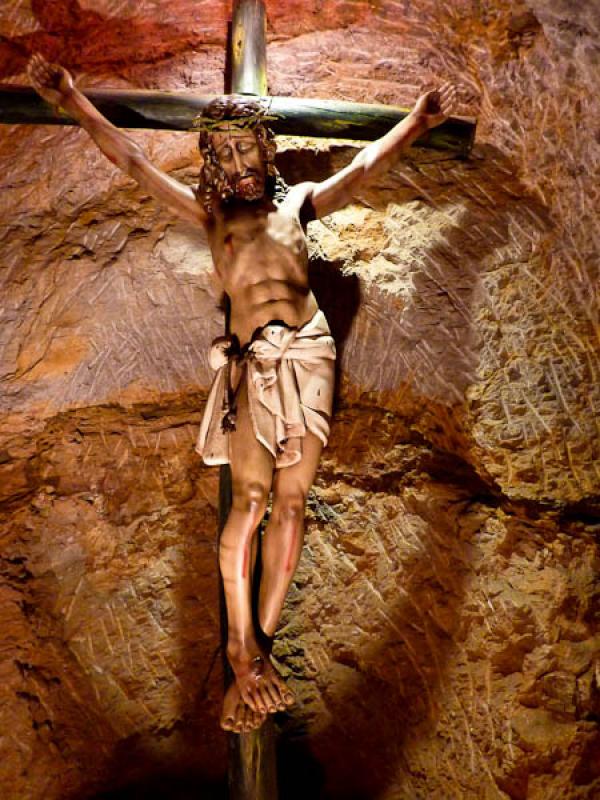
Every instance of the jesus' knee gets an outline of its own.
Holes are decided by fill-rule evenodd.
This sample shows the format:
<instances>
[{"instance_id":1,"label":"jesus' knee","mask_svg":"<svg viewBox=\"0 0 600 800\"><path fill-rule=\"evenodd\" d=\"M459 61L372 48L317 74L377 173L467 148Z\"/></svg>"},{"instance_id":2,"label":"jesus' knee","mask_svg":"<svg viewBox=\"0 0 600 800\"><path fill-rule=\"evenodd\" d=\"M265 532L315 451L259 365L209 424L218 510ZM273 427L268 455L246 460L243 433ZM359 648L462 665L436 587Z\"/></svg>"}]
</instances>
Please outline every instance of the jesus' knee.
<instances>
[{"instance_id":1,"label":"jesus' knee","mask_svg":"<svg viewBox=\"0 0 600 800\"><path fill-rule=\"evenodd\" d=\"M221 571L224 581L246 578L252 568L253 560L252 542L255 536L261 520L266 510L268 495L268 489L259 483L246 483L234 482L231 510L226 524L221 535L219 543L219 559Z\"/></svg>"},{"instance_id":2,"label":"jesus' knee","mask_svg":"<svg viewBox=\"0 0 600 800\"><path fill-rule=\"evenodd\" d=\"M272 516L277 527L295 528L299 528L303 525L305 511L306 499L306 495L301 490L298 490L274 496Z\"/></svg>"},{"instance_id":3,"label":"jesus' knee","mask_svg":"<svg viewBox=\"0 0 600 800\"><path fill-rule=\"evenodd\" d=\"M253 527L257 527L265 513L267 506L269 492L269 488L258 482L235 481L233 485L232 502L232 511L246 515L251 519L251 523Z\"/></svg>"}]
</instances>

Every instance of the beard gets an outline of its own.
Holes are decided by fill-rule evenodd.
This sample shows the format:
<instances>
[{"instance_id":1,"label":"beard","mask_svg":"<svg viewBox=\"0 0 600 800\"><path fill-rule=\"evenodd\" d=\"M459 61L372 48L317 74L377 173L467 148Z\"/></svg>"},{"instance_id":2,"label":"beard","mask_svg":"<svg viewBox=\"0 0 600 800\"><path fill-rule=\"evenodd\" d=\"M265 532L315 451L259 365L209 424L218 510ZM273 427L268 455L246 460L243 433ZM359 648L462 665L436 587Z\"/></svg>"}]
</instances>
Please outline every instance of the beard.
<instances>
[{"instance_id":1,"label":"beard","mask_svg":"<svg viewBox=\"0 0 600 800\"><path fill-rule=\"evenodd\" d=\"M265 190L265 182L262 176L257 170L250 169L241 174L237 174L233 176L230 183L234 198L250 201L257 200L263 197Z\"/></svg>"}]
</instances>

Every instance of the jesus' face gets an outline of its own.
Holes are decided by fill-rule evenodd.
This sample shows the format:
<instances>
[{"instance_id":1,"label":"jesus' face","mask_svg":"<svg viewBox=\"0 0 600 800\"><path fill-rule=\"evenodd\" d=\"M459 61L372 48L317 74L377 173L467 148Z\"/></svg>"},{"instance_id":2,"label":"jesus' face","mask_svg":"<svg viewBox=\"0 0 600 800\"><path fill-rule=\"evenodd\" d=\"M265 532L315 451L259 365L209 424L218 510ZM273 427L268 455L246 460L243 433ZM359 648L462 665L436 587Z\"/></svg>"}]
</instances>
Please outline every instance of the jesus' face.
<instances>
[{"instance_id":1,"label":"jesus' face","mask_svg":"<svg viewBox=\"0 0 600 800\"><path fill-rule=\"evenodd\" d=\"M264 196L266 172L262 153L255 134L252 130L241 130L231 127L214 131L212 135L212 143L220 164L228 179L236 197L246 200L255 200Z\"/></svg>"}]
</instances>

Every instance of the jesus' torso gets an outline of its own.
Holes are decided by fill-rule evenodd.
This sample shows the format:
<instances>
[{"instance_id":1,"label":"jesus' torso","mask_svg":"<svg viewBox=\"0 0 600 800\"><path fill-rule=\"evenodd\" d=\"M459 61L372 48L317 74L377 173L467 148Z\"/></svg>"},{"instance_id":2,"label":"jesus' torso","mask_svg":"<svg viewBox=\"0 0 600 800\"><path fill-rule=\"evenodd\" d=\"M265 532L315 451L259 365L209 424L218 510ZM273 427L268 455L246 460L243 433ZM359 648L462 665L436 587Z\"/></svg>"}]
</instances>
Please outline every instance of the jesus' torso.
<instances>
[{"instance_id":1,"label":"jesus' torso","mask_svg":"<svg viewBox=\"0 0 600 800\"><path fill-rule=\"evenodd\" d=\"M299 327L312 318L317 309L317 304L308 282L308 256L305 234L300 221L300 213L303 197L301 192L293 191L279 207L267 198L254 202L237 201L217 207L208 230L209 240L216 272L231 303L230 332L237 335L242 344L248 342L255 330L273 320L281 320L290 326Z\"/></svg>"}]
</instances>

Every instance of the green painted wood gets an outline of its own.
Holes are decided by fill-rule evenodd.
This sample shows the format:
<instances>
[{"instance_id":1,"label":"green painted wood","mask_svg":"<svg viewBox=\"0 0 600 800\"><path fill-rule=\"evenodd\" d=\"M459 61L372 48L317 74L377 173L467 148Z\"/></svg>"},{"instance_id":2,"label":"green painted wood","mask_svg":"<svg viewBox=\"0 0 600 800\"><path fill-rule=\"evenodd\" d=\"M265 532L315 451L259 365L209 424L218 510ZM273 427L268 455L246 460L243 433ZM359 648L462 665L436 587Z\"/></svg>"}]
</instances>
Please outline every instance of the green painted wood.
<instances>
[{"instance_id":1,"label":"green painted wood","mask_svg":"<svg viewBox=\"0 0 600 800\"><path fill-rule=\"evenodd\" d=\"M362 140L373 140L378 138L407 116L409 110L401 107L372 104L362 104L322 99L309 99L285 97L263 97L275 118L270 124L276 134ZM188 130L194 117L215 97L148 91L108 90L95 89L84 93L111 122L119 127L179 130ZM42 100L33 89L13 86L0 87L0 124L52 124L73 125L78 124L67 115L58 113ZM449 151L459 156L468 156L475 138L476 120L465 117L451 117L441 125L433 129L414 143L420 146Z\"/></svg>"}]
</instances>

